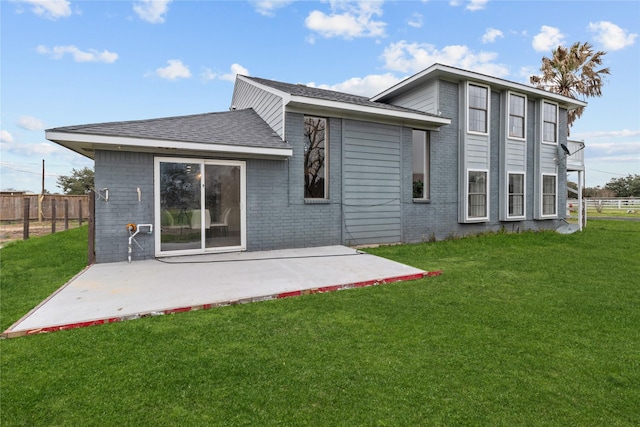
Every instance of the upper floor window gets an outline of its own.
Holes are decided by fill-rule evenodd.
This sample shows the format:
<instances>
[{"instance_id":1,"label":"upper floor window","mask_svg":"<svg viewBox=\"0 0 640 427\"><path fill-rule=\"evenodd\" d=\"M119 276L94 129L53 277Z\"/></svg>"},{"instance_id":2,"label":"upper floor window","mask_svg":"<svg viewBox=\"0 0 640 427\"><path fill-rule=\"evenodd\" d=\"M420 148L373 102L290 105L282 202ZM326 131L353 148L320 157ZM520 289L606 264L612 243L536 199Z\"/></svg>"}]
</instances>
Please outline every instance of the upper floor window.
<instances>
[{"instance_id":1,"label":"upper floor window","mask_svg":"<svg viewBox=\"0 0 640 427\"><path fill-rule=\"evenodd\" d=\"M558 110L557 105L552 103L544 102L543 105L543 142L557 143Z\"/></svg>"},{"instance_id":2,"label":"upper floor window","mask_svg":"<svg viewBox=\"0 0 640 427\"><path fill-rule=\"evenodd\" d=\"M525 139L525 115L526 97L521 95L509 94L509 120L508 127L509 125L508 134L510 138L518 138Z\"/></svg>"},{"instance_id":3,"label":"upper floor window","mask_svg":"<svg viewBox=\"0 0 640 427\"><path fill-rule=\"evenodd\" d=\"M413 130L413 137L412 159L413 171L412 177L413 183L413 199L429 199L430 195L430 151L429 136L428 132L419 130Z\"/></svg>"},{"instance_id":4,"label":"upper floor window","mask_svg":"<svg viewBox=\"0 0 640 427\"><path fill-rule=\"evenodd\" d=\"M487 171L468 171L468 218L486 218L488 210L487 195Z\"/></svg>"},{"instance_id":5,"label":"upper floor window","mask_svg":"<svg viewBox=\"0 0 640 427\"><path fill-rule=\"evenodd\" d=\"M468 130L471 132L488 133L488 95L489 91L488 87L470 84L468 86Z\"/></svg>"},{"instance_id":6,"label":"upper floor window","mask_svg":"<svg viewBox=\"0 0 640 427\"><path fill-rule=\"evenodd\" d=\"M305 117L304 122L304 197L312 199L320 199L328 197L328 170L326 162L326 155L328 146L326 128L327 121L323 118L311 117Z\"/></svg>"}]
</instances>

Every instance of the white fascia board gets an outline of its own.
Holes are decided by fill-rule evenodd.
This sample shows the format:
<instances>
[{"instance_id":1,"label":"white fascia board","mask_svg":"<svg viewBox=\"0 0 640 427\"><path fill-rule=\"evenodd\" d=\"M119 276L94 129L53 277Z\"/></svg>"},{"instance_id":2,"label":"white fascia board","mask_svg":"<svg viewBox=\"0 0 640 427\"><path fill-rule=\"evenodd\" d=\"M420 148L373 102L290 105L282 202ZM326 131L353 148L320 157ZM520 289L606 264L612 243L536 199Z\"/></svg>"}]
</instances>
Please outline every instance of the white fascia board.
<instances>
[{"instance_id":1,"label":"white fascia board","mask_svg":"<svg viewBox=\"0 0 640 427\"><path fill-rule=\"evenodd\" d=\"M383 116L392 119L396 119L400 121L405 120L427 123L433 126L435 124L439 126L448 125L452 122L449 118L442 117L428 116L422 114L360 105L352 104L343 102L326 100L292 95L289 104L300 105L307 105L326 109L347 111L365 115L378 116Z\"/></svg>"},{"instance_id":2,"label":"white fascia board","mask_svg":"<svg viewBox=\"0 0 640 427\"><path fill-rule=\"evenodd\" d=\"M267 92L282 98L284 106L290 101L291 96L289 93L281 91L272 87L264 85L251 79L241 75L237 75L236 78L249 84L259 88Z\"/></svg>"},{"instance_id":3,"label":"white fascia board","mask_svg":"<svg viewBox=\"0 0 640 427\"><path fill-rule=\"evenodd\" d=\"M84 144L90 144L96 146L110 146L137 147L147 149L164 149L190 151L208 151L220 153L266 156L289 157L293 155L292 148L269 148L219 144L200 143L166 140L147 139L141 138L119 137L100 135L46 131L45 135L46 139L65 145L64 142Z\"/></svg>"},{"instance_id":4,"label":"white fascia board","mask_svg":"<svg viewBox=\"0 0 640 427\"><path fill-rule=\"evenodd\" d=\"M536 97L553 100L570 109L574 109L588 106L587 102L565 96L533 87L528 85L507 80L466 70L455 68L440 64L435 64L430 67L410 77L370 99L373 101L377 101L399 90L432 74L431 78L435 79L440 77L447 78L455 77L461 79L488 84L493 87L502 88L532 95Z\"/></svg>"},{"instance_id":5,"label":"white fascia board","mask_svg":"<svg viewBox=\"0 0 640 427\"><path fill-rule=\"evenodd\" d=\"M371 98L369 100L376 102L390 94L395 92L400 89L420 79L424 76L432 72L438 64L435 64L430 67L403 80Z\"/></svg>"}]
</instances>

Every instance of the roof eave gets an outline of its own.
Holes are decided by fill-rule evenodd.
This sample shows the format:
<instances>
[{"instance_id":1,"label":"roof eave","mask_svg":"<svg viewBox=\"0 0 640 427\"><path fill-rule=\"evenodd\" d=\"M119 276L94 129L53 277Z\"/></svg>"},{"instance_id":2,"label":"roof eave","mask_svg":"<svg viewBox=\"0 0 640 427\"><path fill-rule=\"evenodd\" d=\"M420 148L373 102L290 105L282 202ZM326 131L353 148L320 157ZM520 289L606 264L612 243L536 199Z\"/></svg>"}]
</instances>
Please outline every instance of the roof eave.
<instances>
[{"instance_id":1,"label":"roof eave","mask_svg":"<svg viewBox=\"0 0 640 427\"><path fill-rule=\"evenodd\" d=\"M366 106L342 102L292 95L286 106L288 111L297 112L314 112L312 111L331 113L335 114L337 112L344 116L362 119L367 119L390 123L412 124L422 128L435 130L442 126L451 124L451 119L444 117L427 115L416 112L391 110L384 108L378 108L371 106Z\"/></svg>"},{"instance_id":2,"label":"roof eave","mask_svg":"<svg viewBox=\"0 0 640 427\"><path fill-rule=\"evenodd\" d=\"M293 156L293 151L291 147L276 148L234 145L228 144L214 144L183 141L137 138L57 131L54 129L45 131L45 137L49 140L74 151L89 158L94 159L96 150L140 152L161 153L173 152L177 154L182 153L194 153L224 155L232 155L247 158L266 158L283 159Z\"/></svg>"},{"instance_id":3,"label":"roof eave","mask_svg":"<svg viewBox=\"0 0 640 427\"><path fill-rule=\"evenodd\" d=\"M426 69L404 80L375 96L371 98L372 101L379 102L397 93L403 93L426 80L430 80L439 78L443 78L474 81L488 84L493 87L525 93L541 98L549 99L558 103L563 107L569 110L587 106L587 102L579 100L519 83L513 82L495 77L452 67L440 64L434 64Z\"/></svg>"}]
</instances>

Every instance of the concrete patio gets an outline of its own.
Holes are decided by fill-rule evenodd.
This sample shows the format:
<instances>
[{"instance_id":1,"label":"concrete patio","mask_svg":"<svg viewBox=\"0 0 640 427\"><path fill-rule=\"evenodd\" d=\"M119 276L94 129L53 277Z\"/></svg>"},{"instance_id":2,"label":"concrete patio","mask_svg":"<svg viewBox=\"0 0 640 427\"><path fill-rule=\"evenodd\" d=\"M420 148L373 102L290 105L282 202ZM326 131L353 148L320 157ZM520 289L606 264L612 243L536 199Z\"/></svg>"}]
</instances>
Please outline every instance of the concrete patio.
<instances>
[{"instance_id":1,"label":"concrete patio","mask_svg":"<svg viewBox=\"0 0 640 427\"><path fill-rule=\"evenodd\" d=\"M71 280L3 333L4 338L110 323L149 316L166 314L315 293L325 292L421 278L425 276L441 274L438 272L428 272L342 246L257 252L243 252L167 258L163 259L92 265Z\"/></svg>"}]
</instances>

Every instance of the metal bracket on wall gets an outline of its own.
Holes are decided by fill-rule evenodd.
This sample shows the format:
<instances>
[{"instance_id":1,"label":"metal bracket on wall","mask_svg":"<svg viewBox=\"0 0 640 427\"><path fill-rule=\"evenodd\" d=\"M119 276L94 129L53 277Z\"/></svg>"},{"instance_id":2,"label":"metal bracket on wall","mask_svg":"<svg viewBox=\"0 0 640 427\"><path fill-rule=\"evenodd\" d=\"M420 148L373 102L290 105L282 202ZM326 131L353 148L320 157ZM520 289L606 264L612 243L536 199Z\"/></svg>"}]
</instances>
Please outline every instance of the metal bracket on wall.
<instances>
[{"instance_id":1,"label":"metal bracket on wall","mask_svg":"<svg viewBox=\"0 0 640 427\"><path fill-rule=\"evenodd\" d=\"M96 189L96 194L98 199L102 199L108 202L109 196L109 190L108 188L104 188L102 189Z\"/></svg>"}]
</instances>

